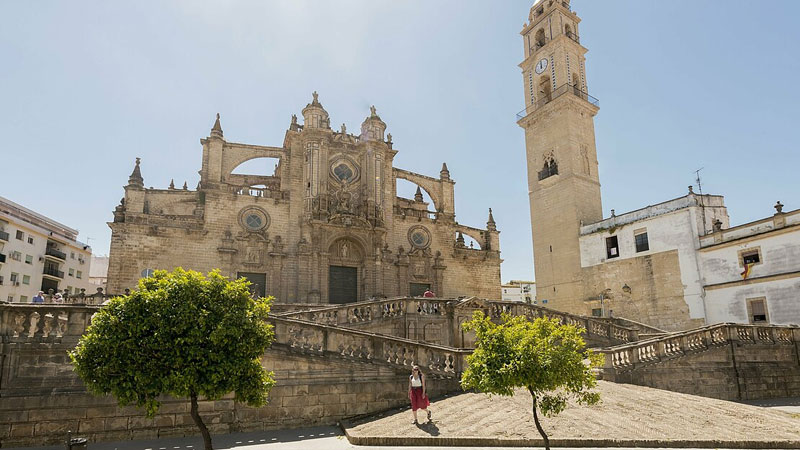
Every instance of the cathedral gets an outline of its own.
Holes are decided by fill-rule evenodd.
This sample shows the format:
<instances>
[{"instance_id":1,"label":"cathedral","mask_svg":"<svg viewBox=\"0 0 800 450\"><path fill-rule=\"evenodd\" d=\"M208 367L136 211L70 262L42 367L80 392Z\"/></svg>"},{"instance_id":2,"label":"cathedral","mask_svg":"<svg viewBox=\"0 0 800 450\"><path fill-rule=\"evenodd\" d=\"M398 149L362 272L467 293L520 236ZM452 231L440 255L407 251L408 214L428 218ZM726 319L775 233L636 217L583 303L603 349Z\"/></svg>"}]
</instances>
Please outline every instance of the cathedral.
<instances>
[{"instance_id":1,"label":"cathedral","mask_svg":"<svg viewBox=\"0 0 800 450\"><path fill-rule=\"evenodd\" d=\"M490 208L485 230L456 222L453 180L445 163L436 178L393 167L396 152L386 125L372 106L357 135L348 133L344 124L339 131L331 129L329 115L314 92L312 101L302 110L303 124L293 115L281 147L234 143L224 137L219 114L208 137L202 140L202 161L199 184L195 190L170 184L168 189L145 188L139 158L125 188L125 195L114 211L108 278L108 292L117 293L136 287L137 280L159 269L183 268L204 271L219 269L226 276L248 278L256 295L273 295L280 303L345 303L382 297L417 296L430 289L437 297L477 296L496 299L500 291L500 267L499 234ZM235 174L238 166L258 158L278 160L274 174ZM406 180L418 186L413 199L397 196L397 179ZM432 204L427 203L421 193L426 192Z\"/></svg>"}]
</instances>

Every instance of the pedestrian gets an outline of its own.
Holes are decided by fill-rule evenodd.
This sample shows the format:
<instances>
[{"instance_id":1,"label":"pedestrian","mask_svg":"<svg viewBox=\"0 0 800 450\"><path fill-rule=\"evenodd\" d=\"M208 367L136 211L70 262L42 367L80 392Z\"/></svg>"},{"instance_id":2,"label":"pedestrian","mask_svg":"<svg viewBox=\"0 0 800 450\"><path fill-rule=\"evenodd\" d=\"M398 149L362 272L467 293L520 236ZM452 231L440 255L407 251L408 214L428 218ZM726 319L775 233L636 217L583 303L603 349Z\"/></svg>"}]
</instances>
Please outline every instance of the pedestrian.
<instances>
[{"instance_id":1,"label":"pedestrian","mask_svg":"<svg viewBox=\"0 0 800 450\"><path fill-rule=\"evenodd\" d=\"M35 304L43 304L45 300L44 297L44 293L43 291L39 291L36 296L33 297L31 301Z\"/></svg>"},{"instance_id":2,"label":"pedestrian","mask_svg":"<svg viewBox=\"0 0 800 450\"><path fill-rule=\"evenodd\" d=\"M64 301L60 292L59 292L55 294L53 298L53 303L55 303L59 304L64 303Z\"/></svg>"},{"instance_id":3,"label":"pedestrian","mask_svg":"<svg viewBox=\"0 0 800 450\"><path fill-rule=\"evenodd\" d=\"M435 297L435 293L433 292L428 288L423 294L423 297L427 298L431 298Z\"/></svg>"},{"instance_id":4,"label":"pedestrian","mask_svg":"<svg viewBox=\"0 0 800 450\"><path fill-rule=\"evenodd\" d=\"M427 394L427 389L425 377L420 370L419 366L415 365L412 368L412 372L409 378L409 387L408 391L413 415L414 419L412 424L418 424L417 414L417 410L420 409L426 414L428 422L431 420L431 411L427 408L430 404Z\"/></svg>"}]
</instances>

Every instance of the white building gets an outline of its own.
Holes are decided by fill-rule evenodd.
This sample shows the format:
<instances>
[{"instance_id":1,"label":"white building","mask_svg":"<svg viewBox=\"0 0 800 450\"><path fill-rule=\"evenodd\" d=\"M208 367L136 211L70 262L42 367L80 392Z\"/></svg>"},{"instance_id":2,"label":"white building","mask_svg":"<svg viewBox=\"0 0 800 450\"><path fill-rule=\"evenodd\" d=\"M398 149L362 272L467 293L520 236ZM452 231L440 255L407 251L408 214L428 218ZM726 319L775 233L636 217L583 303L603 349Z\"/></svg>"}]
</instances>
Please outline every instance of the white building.
<instances>
[{"instance_id":1,"label":"white building","mask_svg":"<svg viewBox=\"0 0 800 450\"><path fill-rule=\"evenodd\" d=\"M781 212L783 207L779 202L776 206L777 213L772 217L726 229L720 229L711 234L701 237L698 257L705 295L707 323L728 322L786 324L800 324L800 209L785 213Z\"/></svg>"},{"instance_id":2,"label":"white building","mask_svg":"<svg viewBox=\"0 0 800 450\"><path fill-rule=\"evenodd\" d=\"M800 210L784 213L780 204L776 205L777 213L772 217L731 228L722 196L698 195L690 191L687 196L612 217L581 227L580 234L581 265L588 283L596 286L597 296L591 299L594 315L633 317L668 328L671 320L681 324L676 328L686 328L688 324L699 325L724 322L785 324L800 323ZM745 264L750 264L750 271L745 271Z\"/></svg>"},{"instance_id":3,"label":"white building","mask_svg":"<svg viewBox=\"0 0 800 450\"><path fill-rule=\"evenodd\" d=\"M107 276L109 260L109 256L100 256L92 255L91 260L91 268L89 274L89 281L94 285L102 288L105 292L107 288Z\"/></svg>"},{"instance_id":4,"label":"white building","mask_svg":"<svg viewBox=\"0 0 800 450\"><path fill-rule=\"evenodd\" d=\"M504 301L512 301L523 302L531 304L536 304L536 298L535 300L536 293L535 282L531 281L515 280L511 280L511 281L501 286L501 299Z\"/></svg>"},{"instance_id":5,"label":"white building","mask_svg":"<svg viewBox=\"0 0 800 450\"><path fill-rule=\"evenodd\" d=\"M46 293L51 289L55 292L80 293L83 288L87 294L93 294L97 288L89 282L91 247L76 240L79 232L0 196L0 301L17 302L30 302L40 289Z\"/></svg>"}]
</instances>

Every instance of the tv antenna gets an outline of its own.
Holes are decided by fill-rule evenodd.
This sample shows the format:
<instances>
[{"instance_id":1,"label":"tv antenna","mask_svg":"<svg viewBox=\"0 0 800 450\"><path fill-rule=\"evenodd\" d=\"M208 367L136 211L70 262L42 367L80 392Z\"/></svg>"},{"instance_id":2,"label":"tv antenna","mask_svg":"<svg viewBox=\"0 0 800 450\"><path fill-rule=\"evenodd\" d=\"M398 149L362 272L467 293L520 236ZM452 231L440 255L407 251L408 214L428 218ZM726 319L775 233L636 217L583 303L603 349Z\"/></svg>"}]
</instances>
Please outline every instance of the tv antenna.
<instances>
[{"instance_id":1,"label":"tv antenna","mask_svg":"<svg viewBox=\"0 0 800 450\"><path fill-rule=\"evenodd\" d=\"M698 188L699 198L698 202L701 209L703 231L703 235L706 235L708 233L706 221L706 217L703 193L700 172L705 168L703 167L695 170L696 178L696 183Z\"/></svg>"},{"instance_id":2,"label":"tv antenna","mask_svg":"<svg viewBox=\"0 0 800 450\"><path fill-rule=\"evenodd\" d=\"M704 168L703 166L695 171L696 177L696 183L698 187L698 192L701 196L703 195L702 190L701 178L700 173Z\"/></svg>"}]
</instances>

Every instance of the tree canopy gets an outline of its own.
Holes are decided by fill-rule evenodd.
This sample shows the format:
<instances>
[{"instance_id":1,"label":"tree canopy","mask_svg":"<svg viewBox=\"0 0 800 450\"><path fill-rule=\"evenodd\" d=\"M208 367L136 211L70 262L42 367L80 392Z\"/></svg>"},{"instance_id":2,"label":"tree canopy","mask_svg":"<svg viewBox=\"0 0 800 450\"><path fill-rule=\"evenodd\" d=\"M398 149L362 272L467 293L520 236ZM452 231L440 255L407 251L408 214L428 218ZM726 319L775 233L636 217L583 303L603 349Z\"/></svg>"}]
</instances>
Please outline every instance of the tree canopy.
<instances>
[{"instance_id":1,"label":"tree canopy","mask_svg":"<svg viewBox=\"0 0 800 450\"><path fill-rule=\"evenodd\" d=\"M261 358L274 338L272 327L266 321L271 298L252 299L246 279L230 281L214 270L205 276L201 273L178 268L172 272L155 271L152 276L139 280L138 288L129 295L113 299L94 316L86 332L70 355L76 371L90 392L101 395L112 394L122 406L132 404L145 408L149 417L159 410L159 395L190 399L192 416L203 434L207 449L211 448L210 436L197 411L197 397L215 400L233 391L236 400L255 407L266 404L269 391L275 383L272 373L262 367Z\"/></svg>"},{"instance_id":2,"label":"tree canopy","mask_svg":"<svg viewBox=\"0 0 800 450\"><path fill-rule=\"evenodd\" d=\"M546 416L553 416L565 410L569 398L573 398L580 404L596 404L599 400L599 394L591 390L596 384L596 379L591 370L592 366L598 363L597 358L585 347L580 328L570 325L562 325L558 319L538 318L532 321L523 316L504 315L500 324L494 323L480 311L474 313L473 319L463 325L466 330L474 330L476 334L475 350L467 359L468 366L462 375L461 384L464 389L472 389L491 394L513 396L516 389L525 388L531 394L534 421L549 450L549 440L538 419L537 408Z\"/></svg>"}]
</instances>

